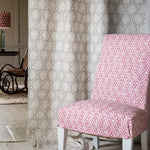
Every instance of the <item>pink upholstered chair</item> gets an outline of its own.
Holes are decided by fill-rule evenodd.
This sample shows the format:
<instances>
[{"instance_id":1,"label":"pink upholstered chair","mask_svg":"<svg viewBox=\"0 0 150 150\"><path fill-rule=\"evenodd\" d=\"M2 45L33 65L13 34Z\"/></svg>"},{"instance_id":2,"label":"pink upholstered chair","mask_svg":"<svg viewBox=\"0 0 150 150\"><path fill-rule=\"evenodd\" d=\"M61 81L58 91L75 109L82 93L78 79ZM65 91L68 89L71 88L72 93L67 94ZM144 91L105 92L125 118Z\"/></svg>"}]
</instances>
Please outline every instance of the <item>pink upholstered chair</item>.
<instances>
[{"instance_id":1,"label":"pink upholstered chair","mask_svg":"<svg viewBox=\"0 0 150 150\"><path fill-rule=\"evenodd\" d=\"M150 71L150 35L126 35L121 34L117 35L107 35L104 39L101 55L97 72L91 100L83 100L63 107L59 110L58 117L58 144L59 150L65 150L66 148L67 131L70 130L95 135L93 138L94 146L96 148L98 148L99 144L98 136L113 137L118 138L122 138L123 150L132 150L133 144L133 140L137 135L141 134L142 150L148 150L148 146L147 131L149 122L150 114L149 112L150 108L150 88L148 88Z\"/></svg>"}]
</instances>

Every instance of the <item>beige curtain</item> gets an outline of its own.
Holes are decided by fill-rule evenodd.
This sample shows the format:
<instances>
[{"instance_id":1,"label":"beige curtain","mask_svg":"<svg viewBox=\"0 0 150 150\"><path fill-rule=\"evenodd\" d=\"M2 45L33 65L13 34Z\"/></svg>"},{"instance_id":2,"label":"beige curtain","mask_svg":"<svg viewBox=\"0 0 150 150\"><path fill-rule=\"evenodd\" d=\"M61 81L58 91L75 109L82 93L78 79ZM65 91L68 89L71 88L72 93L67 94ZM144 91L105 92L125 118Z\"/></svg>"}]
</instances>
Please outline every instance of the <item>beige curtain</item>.
<instances>
[{"instance_id":1,"label":"beige curtain","mask_svg":"<svg viewBox=\"0 0 150 150\"><path fill-rule=\"evenodd\" d=\"M150 34L150 0L148 0L147 5L147 17L146 28L146 32Z\"/></svg>"},{"instance_id":2,"label":"beige curtain","mask_svg":"<svg viewBox=\"0 0 150 150\"><path fill-rule=\"evenodd\" d=\"M50 149L54 150L57 149L57 115L58 109L62 106L79 100L90 99L90 94L95 76L95 72L100 53L103 36L108 33L140 33L144 32L145 20L145 8L146 0L94 0L29 0L29 75L29 104L28 134L30 139L35 142L42 144L41 148L47 144L45 143L50 143L51 145ZM70 137L70 147L74 141L78 149L90 149L90 146L85 144L87 142L83 139L83 135L75 134L77 139L81 142L77 142Z\"/></svg>"}]
</instances>

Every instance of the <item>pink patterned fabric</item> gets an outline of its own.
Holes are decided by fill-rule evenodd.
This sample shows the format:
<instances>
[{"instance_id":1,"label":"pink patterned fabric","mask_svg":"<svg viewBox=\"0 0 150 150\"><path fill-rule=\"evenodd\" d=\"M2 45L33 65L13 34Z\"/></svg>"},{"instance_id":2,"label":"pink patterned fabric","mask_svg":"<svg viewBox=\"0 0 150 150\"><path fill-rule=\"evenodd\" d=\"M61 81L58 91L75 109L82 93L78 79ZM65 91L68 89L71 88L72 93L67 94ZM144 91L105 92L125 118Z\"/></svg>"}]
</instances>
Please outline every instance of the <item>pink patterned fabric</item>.
<instances>
[{"instance_id":1,"label":"pink patterned fabric","mask_svg":"<svg viewBox=\"0 0 150 150\"><path fill-rule=\"evenodd\" d=\"M135 137L142 132L148 128L149 118L150 117L149 113L150 105L148 85L150 68L150 35L129 35L109 35L105 37L100 60L96 76L96 78L92 95L92 100L82 101L63 107L59 110L58 117L58 126L80 132L97 135L113 137L124 138L128 138Z\"/></svg>"},{"instance_id":2,"label":"pink patterned fabric","mask_svg":"<svg viewBox=\"0 0 150 150\"><path fill-rule=\"evenodd\" d=\"M141 109L128 105L112 101L100 100L94 101L88 100L84 100L61 108L59 111L58 118L58 124L60 127L80 132L96 135L101 135L109 137L128 138L137 136L137 135L143 131L148 128L149 114L149 113Z\"/></svg>"},{"instance_id":3,"label":"pink patterned fabric","mask_svg":"<svg viewBox=\"0 0 150 150\"><path fill-rule=\"evenodd\" d=\"M150 35L109 35L105 37L103 45L101 57L96 77L94 89L93 88L92 100L98 100L102 99L105 100L109 100L127 104L143 109L148 111L150 108L150 104L147 104L147 102L150 103L150 101L146 101L147 90L149 77L150 67Z\"/></svg>"}]
</instances>

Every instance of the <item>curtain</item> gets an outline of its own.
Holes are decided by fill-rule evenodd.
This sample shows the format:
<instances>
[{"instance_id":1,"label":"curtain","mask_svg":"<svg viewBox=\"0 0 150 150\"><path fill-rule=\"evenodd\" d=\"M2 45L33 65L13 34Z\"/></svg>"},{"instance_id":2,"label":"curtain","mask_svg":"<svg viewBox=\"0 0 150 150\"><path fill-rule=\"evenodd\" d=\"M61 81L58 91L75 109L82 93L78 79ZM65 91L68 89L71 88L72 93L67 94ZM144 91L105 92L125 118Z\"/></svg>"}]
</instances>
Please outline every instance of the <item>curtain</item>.
<instances>
[{"instance_id":1,"label":"curtain","mask_svg":"<svg viewBox=\"0 0 150 150\"><path fill-rule=\"evenodd\" d=\"M147 16L146 29L146 33L150 33L150 0L148 0L147 5Z\"/></svg>"},{"instance_id":2,"label":"curtain","mask_svg":"<svg viewBox=\"0 0 150 150\"><path fill-rule=\"evenodd\" d=\"M29 139L43 146L50 142L51 146L48 148L53 150L57 149L57 113L60 107L70 103L85 99L90 99L96 69L101 50L102 40L105 34L112 33L144 33L145 29L145 16L146 0L78 0L31 0L29 3L29 42L28 40L29 48L29 100L28 107L29 113L28 118L28 135ZM70 132L70 135L75 135L69 140L70 146L74 143L78 149L90 149L90 142L86 140L86 136L78 133Z\"/></svg>"}]
</instances>

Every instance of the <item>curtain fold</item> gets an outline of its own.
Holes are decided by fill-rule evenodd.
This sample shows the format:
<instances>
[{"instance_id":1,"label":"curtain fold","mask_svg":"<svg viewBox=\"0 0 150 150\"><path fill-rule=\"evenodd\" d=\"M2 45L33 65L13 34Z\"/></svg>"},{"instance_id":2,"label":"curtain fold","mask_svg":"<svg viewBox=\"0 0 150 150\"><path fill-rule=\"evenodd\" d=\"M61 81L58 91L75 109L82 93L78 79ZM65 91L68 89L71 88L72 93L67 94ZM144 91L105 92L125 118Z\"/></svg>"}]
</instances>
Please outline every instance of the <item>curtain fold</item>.
<instances>
[{"instance_id":1,"label":"curtain fold","mask_svg":"<svg viewBox=\"0 0 150 150\"><path fill-rule=\"evenodd\" d=\"M39 142L41 141L48 140L52 143L56 143L57 113L59 108L64 105L77 101L81 99L87 99L87 42L87 18L88 4L86 0L82 1L54 0L49 1L47 0L33 0L29 2L29 48L30 52L29 57L29 81L30 85L29 90L29 111L28 132L31 139Z\"/></svg>"},{"instance_id":2,"label":"curtain fold","mask_svg":"<svg viewBox=\"0 0 150 150\"><path fill-rule=\"evenodd\" d=\"M150 0L148 0L147 3L147 8L146 9L147 15L146 28L146 33L150 34Z\"/></svg>"},{"instance_id":3,"label":"curtain fold","mask_svg":"<svg viewBox=\"0 0 150 150\"><path fill-rule=\"evenodd\" d=\"M60 107L84 99L90 99L93 84L98 60L101 52L102 40L105 34L110 33L144 33L145 17L146 0L94 0L31 0L29 3L29 42L28 40L29 48L29 100L28 107L29 111L28 116L28 135L29 139L40 144L41 143L43 147L49 142L53 147L48 148L53 150L57 149L57 113ZM70 135L76 135L69 139L70 146L74 147L74 143L78 149L90 149L90 144L85 135L74 133L70 133Z\"/></svg>"},{"instance_id":4,"label":"curtain fold","mask_svg":"<svg viewBox=\"0 0 150 150\"><path fill-rule=\"evenodd\" d=\"M99 59L100 54L101 52L101 48L104 35L105 35L108 33L109 29L109 18L108 5L109 0L93 0L89 2L88 19L88 25L89 23L88 30L88 39L87 46L88 44L87 51L88 51L87 54L88 63L87 67L88 75L88 96L90 99L91 95L91 92L92 90L95 77L95 73Z\"/></svg>"}]
</instances>

